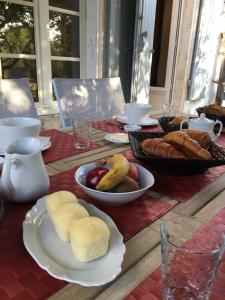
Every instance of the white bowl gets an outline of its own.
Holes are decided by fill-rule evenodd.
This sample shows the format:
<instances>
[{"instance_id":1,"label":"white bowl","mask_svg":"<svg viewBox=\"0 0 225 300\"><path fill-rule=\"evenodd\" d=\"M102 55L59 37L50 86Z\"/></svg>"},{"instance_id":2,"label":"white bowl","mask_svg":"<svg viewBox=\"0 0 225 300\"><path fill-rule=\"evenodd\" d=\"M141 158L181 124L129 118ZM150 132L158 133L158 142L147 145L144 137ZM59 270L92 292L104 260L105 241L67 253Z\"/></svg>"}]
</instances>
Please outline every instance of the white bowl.
<instances>
[{"instance_id":1,"label":"white bowl","mask_svg":"<svg viewBox=\"0 0 225 300\"><path fill-rule=\"evenodd\" d=\"M78 184L83 190L84 192L101 203L114 206L124 204L132 201L138 198L149 188L154 184L154 178L152 174L146 169L140 165L136 164L137 168L138 168L140 180L140 184L141 188L139 190L131 192L119 193L102 192L87 187L86 184L86 174L92 169L97 166L100 166L96 163L90 163L82 166L77 169L75 173L75 179Z\"/></svg>"},{"instance_id":2,"label":"white bowl","mask_svg":"<svg viewBox=\"0 0 225 300\"><path fill-rule=\"evenodd\" d=\"M140 103L126 103L124 106L124 110L126 117L127 115L128 121L132 124L137 124L143 121L148 117L152 106L148 104Z\"/></svg>"},{"instance_id":3,"label":"white bowl","mask_svg":"<svg viewBox=\"0 0 225 300\"><path fill-rule=\"evenodd\" d=\"M10 118L4 118L0 119L0 135L1 139L0 143L4 144L6 148L12 141L13 141L20 138L27 137L35 137L39 136L40 131L41 127L41 121L35 118L21 117L12 117Z\"/></svg>"}]
</instances>

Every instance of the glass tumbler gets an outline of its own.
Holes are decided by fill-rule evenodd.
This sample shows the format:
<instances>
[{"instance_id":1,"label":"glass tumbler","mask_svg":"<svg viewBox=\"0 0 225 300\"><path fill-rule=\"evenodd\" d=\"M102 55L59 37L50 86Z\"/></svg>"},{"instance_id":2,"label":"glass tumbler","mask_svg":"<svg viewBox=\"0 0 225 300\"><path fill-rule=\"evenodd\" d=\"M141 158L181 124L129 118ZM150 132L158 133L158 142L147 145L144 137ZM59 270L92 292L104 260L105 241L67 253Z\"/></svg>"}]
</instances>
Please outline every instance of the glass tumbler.
<instances>
[{"instance_id":1,"label":"glass tumbler","mask_svg":"<svg viewBox=\"0 0 225 300\"><path fill-rule=\"evenodd\" d=\"M160 230L161 236L162 275L163 279L163 297L167 300L208 300L211 293L211 286L214 279L225 248L225 243L224 228L197 219L193 217L180 216L176 216L162 223Z\"/></svg>"},{"instance_id":2,"label":"glass tumbler","mask_svg":"<svg viewBox=\"0 0 225 300\"><path fill-rule=\"evenodd\" d=\"M80 149L87 149L90 147L91 143L91 138L92 124L92 120L88 117L84 117L80 118L77 118L72 120L73 129L73 133L74 147Z\"/></svg>"},{"instance_id":3,"label":"glass tumbler","mask_svg":"<svg viewBox=\"0 0 225 300\"><path fill-rule=\"evenodd\" d=\"M163 116L166 117L175 117L177 112L177 106L176 104L168 103L164 103L163 106Z\"/></svg>"}]
</instances>

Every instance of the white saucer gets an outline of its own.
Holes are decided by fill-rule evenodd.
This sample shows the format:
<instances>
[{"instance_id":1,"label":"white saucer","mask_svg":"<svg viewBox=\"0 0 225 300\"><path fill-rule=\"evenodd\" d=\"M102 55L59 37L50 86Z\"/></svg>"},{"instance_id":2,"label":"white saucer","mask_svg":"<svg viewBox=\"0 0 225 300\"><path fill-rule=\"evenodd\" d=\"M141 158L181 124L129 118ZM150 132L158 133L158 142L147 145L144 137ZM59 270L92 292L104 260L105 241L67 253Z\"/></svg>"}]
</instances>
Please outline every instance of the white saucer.
<instances>
[{"instance_id":1,"label":"white saucer","mask_svg":"<svg viewBox=\"0 0 225 300\"><path fill-rule=\"evenodd\" d=\"M48 136L48 137L39 136L39 138L41 145L41 149L42 151L46 150L51 147L52 144L51 143L50 138L52 138Z\"/></svg>"},{"instance_id":2,"label":"white saucer","mask_svg":"<svg viewBox=\"0 0 225 300\"><path fill-rule=\"evenodd\" d=\"M47 150L47 149L51 147L52 144L51 143L50 138L52 138L48 136L48 137L39 136L39 138L38 136L41 146L41 151ZM5 155L5 153L7 146L6 144L1 144L0 142L0 155Z\"/></svg>"},{"instance_id":3,"label":"white saucer","mask_svg":"<svg viewBox=\"0 0 225 300\"><path fill-rule=\"evenodd\" d=\"M157 119L152 118L146 118L146 119L134 125L144 126L154 126L159 124ZM124 124L131 124L128 119L126 115L121 115L116 117L118 121ZM135 124L132 124L133 125Z\"/></svg>"},{"instance_id":4,"label":"white saucer","mask_svg":"<svg viewBox=\"0 0 225 300\"><path fill-rule=\"evenodd\" d=\"M128 134L124 133L114 133L112 134L108 134L103 138L106 140L113 143L120 144L125 144L129 143L129 141Z\"/></svg>"}]
</instances>

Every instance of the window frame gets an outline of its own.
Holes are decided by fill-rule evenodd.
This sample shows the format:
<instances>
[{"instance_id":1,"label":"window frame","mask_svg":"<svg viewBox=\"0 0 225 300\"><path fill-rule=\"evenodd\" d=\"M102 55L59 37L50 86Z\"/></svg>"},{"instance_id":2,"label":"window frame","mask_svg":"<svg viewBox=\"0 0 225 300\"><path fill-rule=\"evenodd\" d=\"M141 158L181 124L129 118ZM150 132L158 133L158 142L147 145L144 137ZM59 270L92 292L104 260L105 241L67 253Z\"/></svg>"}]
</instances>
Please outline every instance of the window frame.
<instances>
[{"instance_id":1,"label":"window frame","mask_svg":"<svg viewBox=\"0 0 225 300\"><path fill-rule=\"evenodd\" d=\"M52 79L51 62L52 60L65 61L80 62L80 77L85 77L85 71L86 51L84 51L86 45L85 40L86 35L85 28L86 28L85 23L86 0L80 0L79 12L51 6L48 5L48 0L40 0L42 1L34 0L32 2L21 0L0 0L3 2L8 2L20 5L25 5L33 8L34 28L35 55L25 54L0 53L0 58L11 58L36 59L36 69L39 101L35 105L39 115L55 113L58 113L57 101L53 101L52 92ZM49 11L69 14L70 15L79 16L79 35L80 57L73 57L51 56L51 51L50 47L49 34L48 30L45 29L49 27ZM1 59L0 60L0 80L2 77Z\"/></svg>"}]
</instances>

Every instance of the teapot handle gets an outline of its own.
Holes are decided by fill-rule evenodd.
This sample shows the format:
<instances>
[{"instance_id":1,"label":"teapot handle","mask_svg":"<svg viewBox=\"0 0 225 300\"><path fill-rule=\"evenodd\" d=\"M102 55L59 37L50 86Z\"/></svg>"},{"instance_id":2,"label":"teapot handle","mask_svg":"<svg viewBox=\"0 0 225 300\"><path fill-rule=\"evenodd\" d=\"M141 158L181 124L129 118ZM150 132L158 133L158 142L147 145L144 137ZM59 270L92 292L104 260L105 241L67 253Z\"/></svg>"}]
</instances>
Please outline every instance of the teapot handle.
<instances>
[{"instance_id":1,"label":"teapot handle","mask_svg":"<svg viewBox=\"0 0 225 300\"><path fill-rule=\"evenodd\" d=\"M181 122L180 126L180 130L184 129L183 128L183 125L186 121L188 124L188 128L189 126L190 120L189 119L185 119Z\"/></svg>"},{"instance_id":2,"label":"teapot handle","mask_svg":"<svg viewBox=\"0 0 225 300\"><path fill-rule=\"evenodd\" d=\"M10 172L12 165L15 165L17 169L17 167L20 161L18 158L12 158L8 160L8 162L6 161L3 163L7 165L2 167L4 168L4 174L2 174L1 181L1 187L3 190L3 195L4 193L6 198L8 197L6 196L13 195L13 198L15 198L17 193L16 189L14 187L10 177Z\"/></svg>"},{"instance_id":3,"label":"teapot handle","mask_svg":"<svg viewBox=\"0 0 225 300\"><path fill-rule=\"evenodd\" d=\"M216 134L216 138L218 138L220 135L223 128L223 123L221 121L217 120L216 121L214 125L214 128L216 124L219 124L220 126L219 132Z\"/></svg>"}]
</instances>

